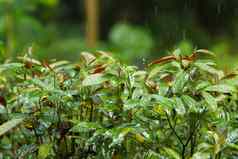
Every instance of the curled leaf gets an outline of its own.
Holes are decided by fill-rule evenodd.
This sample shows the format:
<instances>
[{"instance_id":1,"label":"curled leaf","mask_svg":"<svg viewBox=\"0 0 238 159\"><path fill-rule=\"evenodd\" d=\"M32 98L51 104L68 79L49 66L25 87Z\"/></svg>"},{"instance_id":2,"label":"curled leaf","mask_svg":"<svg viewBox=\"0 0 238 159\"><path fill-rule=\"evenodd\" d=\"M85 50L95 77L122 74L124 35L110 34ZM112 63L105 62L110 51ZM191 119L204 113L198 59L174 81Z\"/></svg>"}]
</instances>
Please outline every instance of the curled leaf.
<instances>
[{"instance_id":1,"label":"curled leaf","mask_svg":"<svg viewBox=\"0 0 238 159\"><path fill-rule=\"evenodd\" d=\"M208 50L204 49L199 49L194 52L195 53L203 53L208 55L215 56L215 53L212 52Z\"/></svg>"},{"instance_id":2,"label":"curled leaf","mask_svg":"<svg viewBox=\"0 0 238 159\"><path fill-rule=\"evenodd\" d=\"M105 74L97 73L95 74L93 74L88 76L83 80L82 85L85 86L90 86L100 84L106 81L107 81L107 80L104 75Z\"/></svg>"},{"instance_id":3,"label":"curled leaf","mask_svg":"<svg viewBox=\"0 0 238 159\"><path fill-rule=\"evenodd\" d=\"M96 58L93 54L86 52L82 52L80 55L82 60L88 65L89 64L96 60Z\"/></svg>"},{"instance_id":4,"label":"curled leaf","mask_svg":"<svg viewBox=\"0 0 238 159\"><path fill-rule=\"evenodd\" d=\"M151 65L158 64L168 62L175 60L176 60L176 57L173 55L169 55L171 56L166 56L154 61L152 61L149 65L148 63L148 67L153 66Z\"/></svg>"}]
</instances>

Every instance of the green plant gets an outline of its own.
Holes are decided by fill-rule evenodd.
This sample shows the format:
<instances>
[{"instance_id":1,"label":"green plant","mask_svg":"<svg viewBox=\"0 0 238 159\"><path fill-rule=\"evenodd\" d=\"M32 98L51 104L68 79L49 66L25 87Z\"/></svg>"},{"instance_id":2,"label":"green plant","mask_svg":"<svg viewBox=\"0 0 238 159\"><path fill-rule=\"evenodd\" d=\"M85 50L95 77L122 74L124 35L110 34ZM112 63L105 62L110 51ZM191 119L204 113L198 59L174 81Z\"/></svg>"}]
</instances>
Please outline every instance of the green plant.
<instances>
[{"instance_id":1,"label":"green plant","mask_svg":"<svg viewBox=\"0 0 238 159\"><path fill-rule=\"evenodd\" d=\"M138 158L153 159L170 159L200 158L204 159L235 158L238 154L237 103L237 87L236 72L225 75L221 70L217 70L213 61L206 56L214 56L211 52L204 50L197 50L186 56L182 56L180 50L175 50L172 55L151 62L144 70L140 70L136 67L122 64L107 53L99 51L95 55L85 52L81 53L80 63L72 64L66 61L51 62L34 60L29 54L18 59L22 62L1 64L0 69L1 102L0 111L1 115L0 122L0 154L7 158L43 158L77 158L118 159L123 158L134 159Z\"/></svg>"},{"instance_id":2,"label":"green plant","mask_svg":"<svg viewBox=\"0 0 238 159\"><path fill-rule=\"evenodd\" d=\"M41 45L47 46L45 43L49 43L52 35L50 28L48 25L43 27L42 20L51 17L47 14L53 13L53 9L58 6L58 0L4 0L0 0L0 40L4 41L4 58L13 58L17 55L26 47L32 45L33 41ZM38 20L35 15L38 14L39 10L41 10L38 16Z\"/></svg>"}]
</instances>

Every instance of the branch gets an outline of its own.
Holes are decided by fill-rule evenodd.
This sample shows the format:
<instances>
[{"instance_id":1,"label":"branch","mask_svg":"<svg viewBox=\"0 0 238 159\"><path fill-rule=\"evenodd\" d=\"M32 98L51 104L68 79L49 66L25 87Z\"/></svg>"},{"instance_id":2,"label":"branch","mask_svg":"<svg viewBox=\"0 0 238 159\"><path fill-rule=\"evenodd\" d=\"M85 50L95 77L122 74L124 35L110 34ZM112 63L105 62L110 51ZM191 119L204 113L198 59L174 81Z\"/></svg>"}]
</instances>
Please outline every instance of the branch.
<instances>
[{"instance_id":1,"label":"branch","mask_svg":"<svg viewBox=\"0 0 238 159\"><path fill-rule=\"evenodd\" d=\"M167 112L165 112L167 119L168 122L170 127L175 135L178 139L179 141L183 146L184 148L185 145L182 140L177 133L171 123L168 115Z\"/></svg>"}]
</instances>

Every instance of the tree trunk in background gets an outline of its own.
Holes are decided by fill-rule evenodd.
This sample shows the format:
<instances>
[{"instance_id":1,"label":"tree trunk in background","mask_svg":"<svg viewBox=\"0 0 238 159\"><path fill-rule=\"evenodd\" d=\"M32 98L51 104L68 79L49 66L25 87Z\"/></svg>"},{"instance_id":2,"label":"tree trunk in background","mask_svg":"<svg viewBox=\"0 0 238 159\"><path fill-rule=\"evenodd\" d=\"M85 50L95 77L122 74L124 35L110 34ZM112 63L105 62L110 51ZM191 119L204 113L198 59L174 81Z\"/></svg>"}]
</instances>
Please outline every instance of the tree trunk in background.
<instances>
[{"instance_id":1,"label":"tree trunk in background","mask_svg":"<svg viewBox=\"0 0 238 159\"><path fill-rule=\"evenodd\" d=\"M99 19L99 10L98 1L100 0L85 0L85 4L86 20L86 42L88 47L96 47L97 39L98 41L98 37L99 23L98 25Z\"/></svg>"}]
</instances>

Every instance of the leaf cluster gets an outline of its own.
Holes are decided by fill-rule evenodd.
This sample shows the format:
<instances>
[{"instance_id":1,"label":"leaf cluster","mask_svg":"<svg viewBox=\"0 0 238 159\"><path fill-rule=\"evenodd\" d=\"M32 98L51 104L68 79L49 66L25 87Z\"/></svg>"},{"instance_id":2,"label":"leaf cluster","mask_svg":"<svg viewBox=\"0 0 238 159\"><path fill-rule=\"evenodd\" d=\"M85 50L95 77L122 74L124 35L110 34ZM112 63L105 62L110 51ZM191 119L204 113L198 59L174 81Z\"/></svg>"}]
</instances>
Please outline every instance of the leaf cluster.
<instances>
[{"instance_id":1,"label":"leaf cluster","mask_svg":"<svg viewBox=\"0 0 238 159\"><path fill-rule=\"evenodd\" d=\"M114 159L126 158L131 159L162 159L190 159L217 159L221 158L228 159L238 156L237 88L238 84L236 77L236 71L226 75L223 71L217 69L211 57L212 53L206 50L196 50L191 55L183 56L179 50L175 50L171 55L151 62L143 71L134 66L128 66L120 63L108 53L100 51L95 54L83 52L79 63L73 64L66 61L38 61L28 55L19 58L19 62L0 64L0 87L1 91L0 106L0 155L9 158L38 158L43 159L47 158Z\"/></svg>"}]
</instances>

